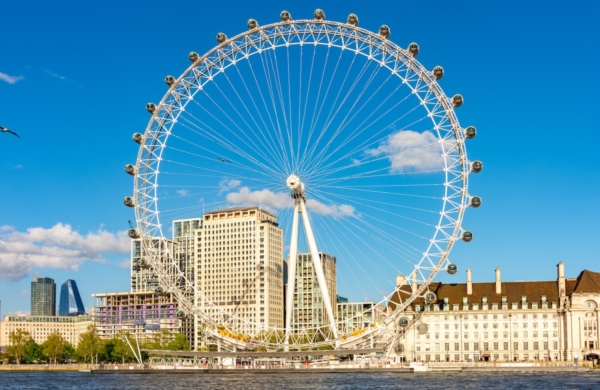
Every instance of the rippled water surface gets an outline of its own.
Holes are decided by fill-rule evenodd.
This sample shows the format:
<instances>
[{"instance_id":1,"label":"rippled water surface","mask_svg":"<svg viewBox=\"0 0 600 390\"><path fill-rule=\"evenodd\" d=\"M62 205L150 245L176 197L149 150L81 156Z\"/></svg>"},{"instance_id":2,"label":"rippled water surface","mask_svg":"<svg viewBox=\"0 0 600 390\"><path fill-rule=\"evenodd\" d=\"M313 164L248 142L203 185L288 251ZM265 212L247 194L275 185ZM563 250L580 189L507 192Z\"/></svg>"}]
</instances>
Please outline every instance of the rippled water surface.
<instances>
[{"instance_id":1,"label":"rippled water surface","mask_svg":"<svg viewBox=\"0 0 600 390\"><path fill-rule=\"evenodd\" d=\"M411 389L480 389L484 388L507 389L600 389L600 371L586 373L434 373L412 374L400 373L348 374L317 374L313 373L299 374L244 374L236 375L180 374L176 375L162 374L142 375L124 374L94 375L87 373L0 373L0 389L187 389L242 389L246 390L295 389L394 389L406 388Z\"/></svg>"}]
</instances>

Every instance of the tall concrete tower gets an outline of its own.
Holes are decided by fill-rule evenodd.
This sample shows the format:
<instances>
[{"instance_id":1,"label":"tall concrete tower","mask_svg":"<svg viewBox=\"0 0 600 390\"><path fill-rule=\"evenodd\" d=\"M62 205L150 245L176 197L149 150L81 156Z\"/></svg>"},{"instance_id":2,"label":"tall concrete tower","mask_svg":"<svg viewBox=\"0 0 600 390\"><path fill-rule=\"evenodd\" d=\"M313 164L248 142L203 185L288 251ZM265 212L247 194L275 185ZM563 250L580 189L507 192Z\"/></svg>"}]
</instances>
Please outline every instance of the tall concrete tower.
<instances>
[{"instance_id":1,"label":"tall concrete tower","mask_svg":"<svg viewBox=\"0 0 600 390\"><path fill-rule=\"evenodd\" d=\"M52 278L44 277L35 277L31 284L31 316L56 316L56 286L54 281Z\"/></svg>"}]
</instances>

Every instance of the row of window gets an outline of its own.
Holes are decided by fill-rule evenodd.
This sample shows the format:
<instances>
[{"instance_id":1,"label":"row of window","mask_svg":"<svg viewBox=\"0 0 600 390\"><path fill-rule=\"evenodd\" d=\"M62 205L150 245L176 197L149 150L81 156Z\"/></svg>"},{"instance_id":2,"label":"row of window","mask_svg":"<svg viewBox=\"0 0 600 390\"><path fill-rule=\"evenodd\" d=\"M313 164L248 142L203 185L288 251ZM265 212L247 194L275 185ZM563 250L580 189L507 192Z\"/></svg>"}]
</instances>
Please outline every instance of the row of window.
<instances>
[{"instance_id":1,"label":"row of window","mask_svg":"<svg viewBox=\"0 0 600 390\"><path fill-rule=\"evenodd\" d=\"M462 351L466 352L471 351L480 351L480 347L485 351L491 350L496 351L500 350L509 351L511 346L509 342L495 342L491 343L487 342L476 342L470 343L468 342L462 343L446 343L442 344L438 343L431 344L427 343L423 344L417 344L415 348L416 352L423 352L433 351L437 352L442 351ZM527 350L533 350L537 351L541 348L547 351L551 345L553 350L558 350L559 346L558 341L548 342L530 342L524 341L526 342L512 342L512 351Z\"/></svg>"}]
</instances>

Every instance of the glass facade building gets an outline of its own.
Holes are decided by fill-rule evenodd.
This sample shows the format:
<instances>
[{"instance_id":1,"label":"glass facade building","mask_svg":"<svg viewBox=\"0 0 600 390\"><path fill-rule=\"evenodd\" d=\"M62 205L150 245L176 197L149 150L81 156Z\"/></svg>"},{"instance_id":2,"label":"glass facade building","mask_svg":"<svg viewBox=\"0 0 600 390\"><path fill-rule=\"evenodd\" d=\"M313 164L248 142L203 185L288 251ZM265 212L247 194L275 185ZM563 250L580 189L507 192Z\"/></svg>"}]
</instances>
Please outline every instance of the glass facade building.
<instances>
[{"instance_id":1,"label":"glass facade building","mask_svg":"<svg viewBox=\"0 0 600 390\"><path fill-rule=\"evenodd\" d=\"M56 316L56 286L52 278L44 277L35 277L31 284L31 316Z\"/></svg>"},{"instance_id":2,"label":"glass facade building","mask_svg":"<svg viewBox=\"0 0 600 390\"><path fill-rule=\"evenodd\" d=\"M61 287L60 299L59 308L59 316L76 316L85 314L85 309L80 296L76 282L73 280L67 280Z\"/></svg>"}]
</instances>

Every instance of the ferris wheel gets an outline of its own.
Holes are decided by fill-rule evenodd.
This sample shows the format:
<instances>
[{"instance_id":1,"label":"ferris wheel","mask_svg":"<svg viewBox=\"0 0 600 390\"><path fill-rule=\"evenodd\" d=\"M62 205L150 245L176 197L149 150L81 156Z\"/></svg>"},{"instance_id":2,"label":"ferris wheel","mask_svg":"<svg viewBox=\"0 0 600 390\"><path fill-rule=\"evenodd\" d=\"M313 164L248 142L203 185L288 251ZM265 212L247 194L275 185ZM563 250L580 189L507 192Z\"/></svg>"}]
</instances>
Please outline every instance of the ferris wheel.
<instances>
[{"instance_id":1,"label":"ferris wheel","mask_svg":"<svg viewBox=\"0 0 600 390\"><path fill-rule=\"evenodd\" d=\"M445 73L441 65L427 69L416 59L420 47L414 42L403 48L390 41L390 28L383 24L376 33L359 27L359 18L351 13L345 23L327 21L323 10L316 10L313 19L294 20L288 11L281 12L279 22L261 26L254 18L248 21L247 30L229 39L223 32L216 35L217 46L203 55L189 53L191 64L179 77L166 76L167 92L159 103L145 106L152 117L144 133L134 133L133 140L140 145L136 164L125 165L126 172L134 176L134 194L123 199L126 205L135 208L137 227L130 230L130 236L141 240L146 263L158 282L157 293L170 292L179 299L180 317L195 316L207 337L240 350L325 347L354 348L379 340L389 348L397 330L411 324L405 310L417 300L425 304L436 304L437 298L429 285L440 270L455 274L458 267L448 258L455 241L472 241L473 234L461 226L465 209L480 207L482 198L468 194L468 175L482 171L482 162L468 160L466 143L476 135L476 128L460 126L455 110L464 104L461 94L446 96L439 83ZM244 300L247 293L263 296L263 284L253 279L267 265L258 262L258 256L236 257L239 241L256 246L260 236L253 225L225 225L213 233L223 234L222 248L211 248L195 240L196 249L185 259L173 255L173 221L201 218L212 211L253 206L269 215L274 234L281 232L280 260L286 259L287 274L285 311L272 323L246 308L228 309L219 301ZM201 273L237 272L245 286L230 285L237 297L232 298L219 280L201 279ZM325 261L335 265L333 285L325 271ZM355 302L354 309L342 315L339 304ZM226 251L235 257L219 258ZM224 233L236 231L236 239ZM302 273L308 263L309 276Z\"/></svg>"}]
</instances>

